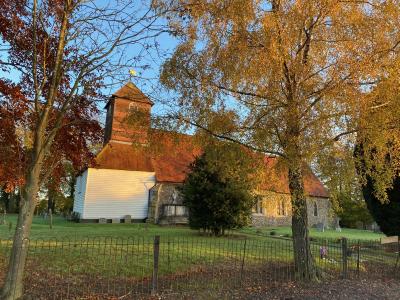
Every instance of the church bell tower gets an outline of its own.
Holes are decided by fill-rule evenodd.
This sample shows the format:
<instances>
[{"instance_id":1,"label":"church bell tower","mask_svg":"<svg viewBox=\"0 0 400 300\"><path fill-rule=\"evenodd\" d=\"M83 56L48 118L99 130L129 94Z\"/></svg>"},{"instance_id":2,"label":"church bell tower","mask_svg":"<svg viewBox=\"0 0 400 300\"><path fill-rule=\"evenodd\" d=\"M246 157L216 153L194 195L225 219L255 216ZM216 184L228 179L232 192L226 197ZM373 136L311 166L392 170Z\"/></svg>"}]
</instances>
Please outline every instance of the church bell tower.
<instances>
[{"instance_id":1,"label":"church bell tower","mask_svg":"<svg viewBox=\"0 0 400 300\"><path fill-rule=\"evenodd\" d=\"M131 81L124 85L124 86L114 93L112 95L105 107L107 111L104 138L104 145L110 142L124 143L129 144L135 143L145 145L148 143L148 131L150 127L150 118L151 108L154 103L135 86Z\"/></svg>"}]
</instances>

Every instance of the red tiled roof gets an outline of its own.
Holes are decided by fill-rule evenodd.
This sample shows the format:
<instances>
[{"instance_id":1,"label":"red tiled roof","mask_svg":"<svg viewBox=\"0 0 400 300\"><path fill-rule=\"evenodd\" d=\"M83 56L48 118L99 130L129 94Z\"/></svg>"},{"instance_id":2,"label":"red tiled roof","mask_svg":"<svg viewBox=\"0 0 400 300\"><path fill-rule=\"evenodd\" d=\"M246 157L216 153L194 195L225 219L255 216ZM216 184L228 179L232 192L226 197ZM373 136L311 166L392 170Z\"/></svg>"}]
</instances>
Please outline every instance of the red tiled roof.
<instances>
[{"instance_id":1,"label":"red tiled roof","mask_svg":"<svg viewBox=\"0 0 400 300\"><path fill-rule=\"evenodd\" d=\"M108 143L97 156L95 168L114 169L137 171L155 172L157 182L167 182L180 183L184 181L188 171L188 167L201 152L200 148L193 146L192 137L187 135L180 135L175 139L173 134L165 132L158 132L154 140L157 141L156 145L162 145L156 150L146 147L137 147L127 144L112 142ZM271 157L265 157L264 161L266 168L266 178L261 185L261 189L272 191L279 193L289 193L288 179L287 172L277 164L277 158ZM309 196L329 198L329 193L318 178L307 167L304 179L305 191Z\"/></svg>"},{"instance_id":2,"label":"red tiled roof","mask_svg":"<svg viewBox=\"0 0 400 300\"><path fill-rule=\"evenodd\" d=\"M157 132L153 135L154 147L160 146L156 149L142 146L135 146L125 143L114 142L112 141L105 145L95 159L95 165L92 167L103 169L113 169L137 171L151 172L155 172L157 182L168 182L179 183L185 181L189 166L200 153L199 148L194 147L190 136L186 135L175 136L175 134L169 134L165 132Z\"/></svg>"},{"instance_id":3,"label":"red tiled roof","mask_svg":"<svg viewBox=\"0 0 400 300\"><path fill-rule=\"evenodd\" d=\"M266 167L266 179L261 183L261 188L265 190L288 194L290 193L289 189L287 168L278 164L278 159L275 157L270 157L266 156L264 160ZM305 193L311 196L318 197L329 198L329 194L327 190L322 183L309 167L306 167L304 173L304 185Z\"/></svg>"},{"instance_id":4,"label":"red tiled roof","mask_svg":"<svg viewBox=\"0 0 400 300\"><path fill-rule=\"evenodd\" d=\"M109 142L111 143L106 144L100 152L95 159L95 165L91 166L100 169L111 169L126 170L135 171L154 172L153 164L152 164L151 159L147 154L146 148L138 147L134 147L129 144L118 143L114 142Z\"/></svg>"},{"instance_id":5,"label":"red tiled roof","mask_svg":"<svg viewBox=\"0 0 400 300\"><path fill-rule=\"evenodd\" d=\"M149 99L138 87L131 82L129 82L126 84L114 93L111 95L114 97L127 99L139 102L146 103L153 105L154 103L151 101Z\"/></svg>"},{"instance_id":6,"label":"red tiled roof","mask_svg":"<svg viewBox=\"0 0 400 300\"><path fill-rule=\"evenodd\" d=\"M153 164L155 168L157 182L173 182L178 183L184 181L189 170L189 166L202 151L194 145L191 136L183 135L169 137L169 134L164 132L158 136L157 141L162 145L158 152L157 150L153 160Z\"/></svg>"}]
</instances>

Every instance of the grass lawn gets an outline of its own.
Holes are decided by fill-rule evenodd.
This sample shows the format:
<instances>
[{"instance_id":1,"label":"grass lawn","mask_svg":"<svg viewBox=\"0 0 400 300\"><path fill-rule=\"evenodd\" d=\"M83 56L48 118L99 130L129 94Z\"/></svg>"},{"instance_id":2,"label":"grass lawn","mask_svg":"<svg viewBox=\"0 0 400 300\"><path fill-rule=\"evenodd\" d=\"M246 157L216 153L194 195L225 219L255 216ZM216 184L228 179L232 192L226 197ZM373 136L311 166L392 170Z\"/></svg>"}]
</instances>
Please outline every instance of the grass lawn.
<instances>
[{"instance_id":1,"label":"grass lawn","mask_svg":"<svg viewBox=\"0 0 400 300\"><path fill-rule=\"evenodd\" d=\"M179 237L183 238L188 237L198 237L198 231L191 230L187 227L181 226L160 226L149 224L140 223L132 224L113 224L75 223L66 221L64 218L57 216L53 218L53 228L49 229L49 219L44 219L41 217L35 217L33 222L31 236L32 239L44 239L53 238L62 239L66 238L79 239L102 237L125 238L152 237L159 235L162 237ZM384 236L383 234L375 233L371 231L343 228L341 233L334 230L325 230L325 232L320 232L314 228L310 228L310 237L334 239L344 237L355 240L378 240ZM235 236L245 236L250 239L258 240L263 237L267 236L271 236L271 232L275 232L275 236L291 236L291 227L267 227L259 229L248 227L237 231L230 232ZM7 222L11 222L12 226L11 231L8 225L0 225L0 239L12 238L17 220L17 215L6 215Z\"/></svg>"},{"instance_id":2,"label":"grass lawn","mask_svg":"<svg viewBox=\"0 0 400 300\"><path fill-rule=\"evenodd\" d=\"M337 238L345 237L351 240L355 240L374 241L379 240L383 237L385 237L385 235L381 233L376 233L372 231L344 228L343 227L341 232L334 230L330 229L323 232L318 231L316 228L310 228L310 236L319 239L339 239ZM258 229L250 227L248 227L241 230L244 233L251 234L264 235L271 235L271 232L275 232L275 236L292 236L291 227L266 227Z\"/></svg>"},{"instance_id":3,"label":"grass lawn","mask_svg":"<svg viewBox=\"0 0 400 300\"><path fill-rule=\"evenodd\" d=\"M212 237L199 235L198 231L182 226L160 226L142 223L132 224L98 224L66 222L62 217L53 217L53 229L49 229L49 221L39 217L35 217L32 226L30 248L31 263L48 271L75 273L88 273L100 276L113 276L117 273L141 278L151 275L153 260L153 242L155 234L160 236L160 274L168 274L185 271L200 266L209 266L228 263L238 267L245 252L247 262L256 262L262 259L268 259L285 262L292 260L292 245L290 241L268 238L238 231L231 231L227 237ZM12 223L11 231L8 225L0 225L0 256L9 253L11 245L10 239L14 231L17 219L17 215L7 215L7 221Z\"/></svg>"},{"instance_id":4,"label":"grass lawn","mask_svg":"<svg viewBox=\"0 0 400 300\"><path fill-rule=\"evenodd\" d=\"M169 226L160 226L142 223L132 224L89 224L68 222L60 217L54 217L52 230L49 226L49 220L41 217L35 217L32 227L30 249L30 258L33 265L42 267L46 272L52 270L57 273L87 273L99 276L113 276L120 274L141 278L151 275L153 260L153 243L155 234L160 236L160 274L169 274L182 272L203 266L220 265L230 265L237 269L245 255L246 264L260 264L270 261L281 263L293 263L293 252L291 240L276 238L271 238L270 231L276 231L275 237L291 233L290 227L280 227L259 229L249 228L231 232L225 237L212 237L199 235L198 231L191 230L187 227ZM351 239L378 240L383 235L361 230L344 229L341 233L333 231L318 232L312 228L311 236L321 238L337 238L345 236ZM7 215L7 221L12 223L11 231L8 225L0 225L0 265L3 256L3 264L7 254L10 250L11 244L10 240L15 229L17 215ZM334 242L330 247L330 255L335 261L331 267L337 268L341 253L340 243ZM311 246L316 258L319 254L320 242L316 242Z\"/></svg>"},{"instance_id":5,"label":"grass lawn","mask_svg":"<svg viewBox=\"0 0 400 300\"><path fill-rule=\"evenodd\" d=\"M182 278L190 279L194 276L208 276L219 285L222 281L240 280L238 274L255 272L257 278L289 278L294 275L292 241L288 239L272 238L270 234L272 230L276 231L276 236L290 234L290 227L264 228L259 232L253 227L231 232L225 237L212 237L201 235L196 231L187 227L169 226L162 227L148 224L87 224L67 222L62 217L54 217L53 228L49 229L49 221L36 216L32 226L31 239L27 263L27 273L32 286L36 286L40 280L51 283L57 280L69 288L77 284L83 285L74 287L78 291L82 289L90 290L90 284L107 290L115 284L120 284L125 288L134 286L146 289L150 288L154 261L154 235L160 235L159 256L159 274L164 282L178 285ZM311 246L317 265L334 276L340 275L342 253L341 244L334 240L329 243L329 260L320 260L319 255L321 241L314 241ZM4 274L11 248L10 239L15 229L17 215L7 215L7 221L12 223L11 231L8 225L0 225L0 274ZM341 234L334 231L318 232L312 229L311 236L333 238L344 236L353 239L375 240L383 236L366 231L344 229ZM393 266L396 258L393 254L387 255L381 251L362 246L361 251L362 262L360 270L364 270L364 262L382 262L386 265ZM357 266L353 255L349 259L349 269L354 271ZM202 281L195 280L195 284L202 285Z\"/></svg>"},{"instance_id":6,"label":"grass lawn","mask_svg":"<svg viewBox=\"0 0 400 300\"><path fill-rule=\"evenodd\" d=\"M31 239L43 239L56 238L61 240L64 239L82 239L100 237L127 238L148 237L154 237L155 235L175 237L184 237L196 235L197 231L190 230L186 227L171 226L167 227L162 227L155 225L142 223L124 224L107 224L85 223L76 223L67 221L61 217L55 216L53 219L53 226L51 230L49 224L49 219L45 219L41 217L34 217L31 233ZM3 239L11 238L14 233L17 220L17 215L6 215L7 222L12 222L12 229L10 230L8 225L0 225L0 238Z\"/></svg>"},{"instance_id":7,"label":"grass lawn","mask_svg":"<svg viewBox=\"0 0 400 300\"><path fill-rule=\"evenodd\" d=\"M80 299L84 291L99 290L109 292L113 290L120 296L125 295L127 290L149 293L154 269L154 235L160 235L158 267L159 282L169 289L189 289L192 285L203 290L208 288L212 285L218 287L231 284L237 286L241 285L242 276L254 275L251 281L286 280L295 278L292 240L278 237L291 232L289 227L260 229L261 233L252 227L230 232L226 237L212 237L201 235L188 227L168 226L163 227L149 224L88 224L68 222L60 217L54 217L53 228L49 229L49 221L35 216L32 227L30 243L26 266L26 275L30 286L35 287L43 285L45 290L50 286L56 287L55 295L59 295L60 291L76 291L77 297L65 295L66 299ZM317 240L310 245L318 266L329 276L335 278L340 275L343 254L340 242L332 240L326 244L329 250L329 259L321 259L319 255L320 247L324 242ZM361 259L360 270L365 273L369 272L367 263L375 263L383 266L389 270L395 263L396 255L385 253L378 249L362 246L361 251ZM12 245L10 240L14 232L17 219L17 215L7 215L7 221L12 223L11 229L6 225L0 225L0 279L5 272ZM329 231L322 233L312 230L310 234L328 237L339 237L344 235L350 238L376 239L380 236L369 232L345 230L340 234ZM348 257L348 272L355 272L358 266L354 254ZM273 229L277 232L274 239L269 234Z\"/></svg>"}]
</instances>

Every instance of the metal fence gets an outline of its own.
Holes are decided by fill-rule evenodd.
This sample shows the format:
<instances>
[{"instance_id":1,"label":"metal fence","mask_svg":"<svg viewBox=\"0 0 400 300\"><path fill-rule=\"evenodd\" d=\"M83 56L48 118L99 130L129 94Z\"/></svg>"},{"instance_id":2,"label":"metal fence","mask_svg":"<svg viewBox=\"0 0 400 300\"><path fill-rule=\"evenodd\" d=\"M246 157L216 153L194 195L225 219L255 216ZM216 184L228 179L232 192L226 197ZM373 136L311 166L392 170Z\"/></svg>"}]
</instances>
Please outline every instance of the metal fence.
<instances>
[{"instance_id":1,"label":"metal fence","mask_svg":"<svg viewBox=\"0 0 400 300\"><path fill-rule=\"evenodd\" d=\"M228 292L239 288L278 283L297 279L293 259L293 245L290 239L257 237L249 239L242 236L232 236L227 238L199 237L187 237L183 238L155 236L151 238L143 237L121 239L114 238L62 239L43 239L30 241L24 282L25 292L35 299L74 299L79 298L102 299L133 299L144 298L151 294L178 295L201 290L211 293ZM383 245L376 241L372 242L340 239L336 240L313 240L311 246L320 275L326 280L342 278L353 278L395 276L400 272L393 272L399 265L399 244ZM4 275L12 244L11 240L0 240L0 282Z\"/></svg>"}]
</instances>

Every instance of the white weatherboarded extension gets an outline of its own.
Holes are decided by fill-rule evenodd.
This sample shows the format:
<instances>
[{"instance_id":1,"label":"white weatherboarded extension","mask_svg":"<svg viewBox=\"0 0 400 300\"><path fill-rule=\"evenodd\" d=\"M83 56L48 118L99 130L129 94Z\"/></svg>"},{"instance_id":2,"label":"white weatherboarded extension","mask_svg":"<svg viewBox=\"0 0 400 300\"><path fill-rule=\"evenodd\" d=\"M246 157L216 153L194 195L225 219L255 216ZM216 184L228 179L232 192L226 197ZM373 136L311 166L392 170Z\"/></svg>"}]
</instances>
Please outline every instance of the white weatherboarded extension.
<instances>
[{"instance_id":1,"label":"white weatherboarded extension","mask_svg":"<svg viewBox=\"0 0 400 300\"><path fill-rule=\"evenodd\" d=\"M149 191L155 184L155 172L126 171L122 170L100 169L88 168L82 176L86 173L86 186L85 191L81 190L84 194L83 199L83 211L79 212L79 204L76 204L76 211L81 213L81 219L91 219L108 218L106 219L118 218L122 219L127 215L131 215L132 219L144 219L147 217L149 200ZM75 196L75 202L79 202L80 198Z\"/></svg>"},{"instance_id":2,"label":"white weatherboarded extension","mask_svg":"<svg viewBox=\"0 0 400 300\"><path fill-rule=\"evenodd\" d=\"M88 172L86 169L86 171L81 174L81 175L77 177L76 182L74 196L74 200L73 211L79 213L80 216L84 215L83 214L84 203L86 191L86 185Z\"/></svg>"}]
</instances>

